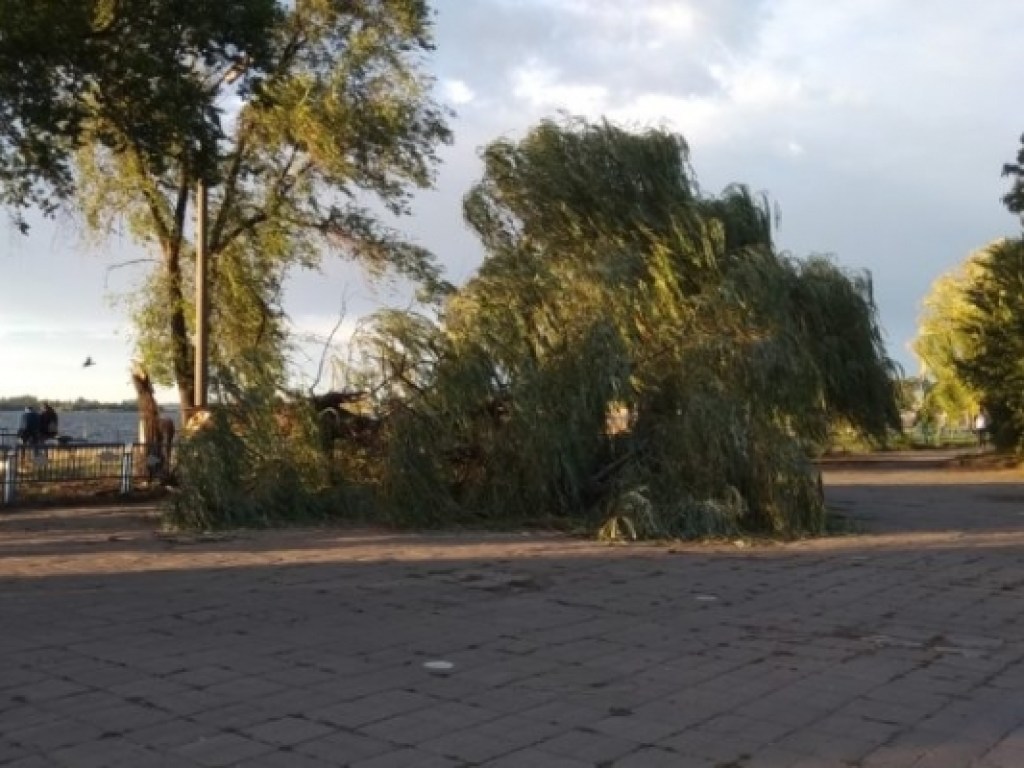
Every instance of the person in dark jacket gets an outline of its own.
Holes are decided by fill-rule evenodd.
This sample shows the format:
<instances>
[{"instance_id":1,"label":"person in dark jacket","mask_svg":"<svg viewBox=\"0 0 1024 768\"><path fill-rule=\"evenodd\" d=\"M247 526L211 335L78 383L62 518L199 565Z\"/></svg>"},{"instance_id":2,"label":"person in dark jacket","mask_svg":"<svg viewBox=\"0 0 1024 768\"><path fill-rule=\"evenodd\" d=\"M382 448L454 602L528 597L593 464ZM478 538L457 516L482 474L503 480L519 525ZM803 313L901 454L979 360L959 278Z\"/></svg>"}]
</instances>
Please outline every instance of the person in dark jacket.
<instances>
[{"instance_id":1,"label":"person in dark jacket","mask_svg":"<svg viewBox=\"0 0 1024 768\"><path fill-rule=\"evenodd\" d=\"M58 435L58 417L56 412L48 402L44 402L42 410L39 415L40 427L40 440L44 440L56 439Z\"/></svg>"},{"instance_id":2,"label":"person in dark jacket","mask_svg":"<svg viewBox=\"0 0 1024 768\"><path fill-rule=\"evenodd\" d=\"M41 430L40 413L32 406L27 406L21 416L19 423L18 435L23 445L37 445L40 441Z\"/></svg>"}]
</instances>

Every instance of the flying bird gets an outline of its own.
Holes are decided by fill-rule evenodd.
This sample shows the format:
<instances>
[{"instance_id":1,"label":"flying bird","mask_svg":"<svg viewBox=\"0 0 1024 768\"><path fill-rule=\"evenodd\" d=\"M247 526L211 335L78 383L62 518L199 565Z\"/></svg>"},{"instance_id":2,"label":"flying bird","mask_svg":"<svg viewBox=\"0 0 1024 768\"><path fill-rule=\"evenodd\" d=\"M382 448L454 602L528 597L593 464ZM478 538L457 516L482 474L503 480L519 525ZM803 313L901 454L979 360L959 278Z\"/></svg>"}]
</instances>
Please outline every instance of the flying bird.
<instances>
[{"instance_id":1,"label":"flying bird","mask_svg":"<svg viewBox=\"0 0 1024 768\"><path fill-rule=\"evenodd\" d=\"M87 357L84 362L82 367L89 367L95 365L95 364L91 356L87 356Z\"/></svg>"}]
</instances>

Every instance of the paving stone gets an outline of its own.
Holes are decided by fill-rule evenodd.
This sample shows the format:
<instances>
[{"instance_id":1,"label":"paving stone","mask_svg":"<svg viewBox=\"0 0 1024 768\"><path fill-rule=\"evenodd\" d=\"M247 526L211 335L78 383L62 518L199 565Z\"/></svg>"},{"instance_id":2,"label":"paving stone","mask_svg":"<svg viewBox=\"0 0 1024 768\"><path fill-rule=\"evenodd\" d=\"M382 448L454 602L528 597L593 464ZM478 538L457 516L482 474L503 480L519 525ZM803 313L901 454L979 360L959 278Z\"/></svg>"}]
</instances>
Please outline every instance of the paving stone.
<instances>
[{"instance_id":1,"label":"paving stone","mask_svg":"<svg viewBox=\"0 0 1024 768\"><path fill-rule=\"evenodd\" d=\"M172 750L173 754L179 755L200 765L209 767L226 766L257 758L262 755L273 752L274 748L266 744L231 733L221 733L212 737L202 737L193 742Z\"/></svg>"},{"instance_id":2,"label":"paving stone","mask_svg":"<svg viewBox=\"0 0 1024 768\"><path fill-rule=\"evenodd\" d=\"M349 763L351 768L454 768L468 765L463 762L432 754L425 754L421 751L408 748L403 748L385 753L377 756Z\"/></svg>"},{"instance_id":3,"label":"paving stone","mask_svg":"<svg viewBox=\"0 0 1024 768\"><path fill-rule=\"evenodd\" d=\"M302 718L294 717L288 717L270 721L248 728L243 731L247 736L272 745L292 747L303 742L328 735L334 732L334 728Z\"/></svg>"},{"instance_id":4,"label":"paving stone","mask_svg":"<svg viewBox=\"0 0 1024 768\"><path fill-rule=\"evenodd\" d=\"M641 747L613 761L601 762L615 768L684 768L697 768L711 765L711 763L701 758L683 755L656 747Z\"/></svg>"},{"instance_id":5,"label":"paving stone","mask_svg":"<svg viewBox=\"0 0 1024 768\"><path fill-rule=\"evenodd\" d=\"M594 762L576 760L571 758L542 751L532 748L516 751L486 763L491 768L593 768Z\"/></svg>"},{"instance_id":6,"label":"paving stone","mask_svg":"<svg viewBox=\"0 0 1024 768\"><path fill-rule=\"evenodd\" d=\"M164 690L151 692L147 695L136 697L135 702L158 709L175 716L189 716L230 706L235 698L212 693L208 690L200 690L184 688L178 690Z\"/></svg>"},{"instance_id":7,"label":"paving stone","mask_svg":"<svg viewBox=\"0 0 1024 768\"><path fill-rule=\"evenodd\" d=\"M496 737L494 735L481 733L476 729L466 729L452 733L449 733L421 743L416 746L417 751L443 756L456 762L471 763L475 764L485 762L519 749L523 743Z\"/></svg>"},{"instance_id":8,"label":"paving stone","mask_svg":"<svg viewBox=\"0 0 1024 768\"><path fill-rule=\"evenodd\" d=\"M12 743L5 739L0 741L0 764L4 764L19 758L23 758L29 756L32 751L28 748Z\"/></svg>"},{"instance_id":9,"label":"paving stone","mask_svg":"<svg viewBox=\"0 0 1024 768\"><path fill-rule=\"evenodd\" d=\"M52 677L35 683L8 690L6 693L13 698L22 702L35 703L47 702L90 691L88 687L69 680Z\"/></svg>"},{"instance_id":10,"label":"paving stone","mask_svg":"<svg viewBox=\"0 0 1024 768\"><path fill-rule=\"evenodd\" d=\"M276 752L261 755L256 759L242 765L257 765L261 768L337 768L340 764L336 762L328 762L290 750L281 750Z\"/></svg>"},{"instance_id":11,"label":"paving stone","mask_svg":"<svg viewBox=\"0 0 1024 768\"><path fill-rule=\"evenodd\" d=\"M359 732L390 743L411 746L419 744L449 733L454 729L450 723L429 718L426 713L412 712L366 724L359 728Z\"/></svg>"},{"instance_id":12,"label":"paving stone","mask_svg":"<svg viewBox=\"0 0 1024 768\"><path fill-rule=\"evenodd\" d=\"M33 705L23 705L4 711L0 717L0 736L19 730L24 730L66 721L66 717L61 714L46 710Z\"/></svg>"},{"instance_id":13,"label":"paving stone","mask_svg":"<svg viewBox=\"0 0 1024 768\"><path fill-rule=\"evenodd\" d=\"M106 732L124 733L164 721L171 718L168 713L151 706L147 706L128 702L124 702L118 705L77 714L81 719Z\"/></svg>"},{"instance_id":14,"label":"paving stone","mask_svg":"<svg viewBox=\"0 0 1024 768\"><path fill-rule=\"evenodd\" d=\"M12 762L4 764L4 768L53 768L59 764L38 755L31 755L26 757L17 759Z\"/></svg>"},{"instance_id":15,"label":"paving stone","mask_svg":"<svg viewBox=\"0 0 1024 768\"><path fill-rule=\"evenodd\" d=\"M63 748L47 753L56 764L73 768L130 768L171 764L168 756L151 751L132 743L118 739L105 739Z\"/></svg>"},{"instance_id":16,"label":"paving stone","mask_svg":"<svg viewBox=\"0 0 1024 768\"><path fill-rule=\"evenodd\" d=\"M592 724L590 728L598 732L626 739L639 744L652 745L681 730L680 726L676 723L663 722L641 716L630 711L619 715L607 717Z\"/></svg>"},{"instance_id":17,"label":"paving stone","mask_svg":"<svg viewBox=\"0 0 1024 768\"><path fill-rule=\"evenodd\" d=\"M535 745L539 750L577 759L595 762L606 762L615 760L638 749L640 745L636 742L595 732L590 732L574 729L542 741Z\"/></svg>"},{"instance_id":18,"label":"paving stone","mask_svg":"<svg viewBox=\"0 0 1024 768\"><path fill-rule=\"evenodd\" d=\"M1024 624L1019 617L1019 553L1024 544L1018 509L1024 486L1019 475L899 467L881 472L826 469L826 498L863 526L864 534L740 549L724 543L614 548L551 534L415 534L316 529L255 532L198 547L174 547L155 539L142 521L113 542L108 522L93 510L17 510L0 518L0 764L85 765L181 766L250 765L538 765L731 766L781 768L858 764L864 768L943 765L1014 768L1024 765ZM422 663L440 658L454 662L452 670L432 674Z\"/></svg>"},{"instance_id":19,"label":"paving stone","mask_svg":"<svg viewBox=\"0 0 1024 768\"><path fill-rule=\"evenodd\" d=\"M219 728L201 725L184 717L162 721L158 723L133 730L124 737L135 744L159 751L168 751L216 735L220 732Z\"/></svg>"},{"instance_id":20,"label":"paving stone","mask_svg":"<svg viewBox=\"0 0 1024 768\"><path fill-rule=\"evenodd\" d=\"M35 751L49 752L70 745L84 744L99 740L105 736L105 732L90 724L72 720L61 719L23 729L7 731L4 735L9 741L19 746Z\"/></svg>"},{"instance_id":21,"label":"paving stone","mask_svg":"<svg viewBox=\"0 0 1024 768\"><path fill-rule=\"evenodd\" d=\"M352 763L395 751L398 747L393 743L354 733L339 732L329 736L304 742L296 746L294 751L323 761L333 765Z\"/></svg>"},{"instance_id":22,"label":"paving stone","mask_svg":"<svg viewBox=\"0 0 1024 768\"><path fill-rule=\"evenodd\" d=\"M206 687L204 691L215 696L221 697L227 701L246 702L265 697L271 697L276 693L284 690L285 686L254 676L236 678Z\"/></svg>"},{"instance_id":23,"label":"paving stone","mask_svg":"<svg viewBox=\"0 0 1024 768\"><path fill-rule=\"evenodd\" d=\"M213 665L207 665L185 669L166 676L164 680L184 686L195 688L206 688L237 679L243 675L235 670Z\"/></svg>"}]
</instances>

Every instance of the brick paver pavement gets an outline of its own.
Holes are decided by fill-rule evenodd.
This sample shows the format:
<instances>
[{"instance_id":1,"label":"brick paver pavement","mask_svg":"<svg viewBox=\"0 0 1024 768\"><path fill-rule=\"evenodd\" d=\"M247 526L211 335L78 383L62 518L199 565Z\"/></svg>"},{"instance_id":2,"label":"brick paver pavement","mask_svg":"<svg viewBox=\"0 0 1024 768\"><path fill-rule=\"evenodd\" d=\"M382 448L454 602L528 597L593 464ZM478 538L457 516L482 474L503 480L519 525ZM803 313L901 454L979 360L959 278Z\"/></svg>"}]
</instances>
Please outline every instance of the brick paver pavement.
<instances>
[{"instance_id":1,"label":"brick paver pavement","mask_svg":"<svg viewBox=\"0 0 1024 768\"><path fill-rule=\"evenodd\" d=\"M0 766L360 766L630 767L963 766L1014 768L1024 765L1024 557L1024 486L1013 472L945 472L922 465L893 469L840 468L826 472L829 500L865 533L791 544L609 546L552 535L405 535L331 529L251 533L208 539L158 537L144 511L119 509L18 512L0 514Z\"/></svg>"}]
</instances>

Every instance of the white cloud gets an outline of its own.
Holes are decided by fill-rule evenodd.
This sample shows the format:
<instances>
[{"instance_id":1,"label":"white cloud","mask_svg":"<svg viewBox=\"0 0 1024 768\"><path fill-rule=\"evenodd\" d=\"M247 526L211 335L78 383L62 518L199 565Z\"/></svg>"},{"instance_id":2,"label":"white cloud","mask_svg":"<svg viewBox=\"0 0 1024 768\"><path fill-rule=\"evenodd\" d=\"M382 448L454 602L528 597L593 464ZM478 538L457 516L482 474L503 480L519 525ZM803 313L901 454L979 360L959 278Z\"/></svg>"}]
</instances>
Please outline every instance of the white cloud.
<instances>
[{"instance_id":1,"label":"white cloud","mask_svg":"<svg viewBox=\"0 0 1024 768\"><path fill-rule=\"evenodd\" d=\"M597 84L574 83L563 80L557 70L533 61L513 71L511 75L513 96L527 104L532 110L545 111L563 110L580 115L598 115L607 109L609 94L605 86Z\"/></svg>"},{"instance_id":2,"label":"white cloud","mask_svg":"<svg viewBox=\"0 0 1024 768\"><path fill-rule=\"evenodd\" d=\"M807 97L804 85L800 77L778 71L759 65L740 65L731 67L715 64L709 67L710 74L721 85L724 96L720 99L723 103L741 106L749 106L762 109L774 109L798 104Z\"/></svg>"},{"instance_id":3,"label":"white cloud","mask_svg":"<svg viewBox=\"0 0 1024 768\"><path fill-rule=\"evenodd\" d=\"M659 48L672 41L680 41L691 38L698 26L698 15L693 6L683 0L648 0L629 2L618 0L565 0L558 4L563 12L575 17L571 23L598 31L602 34L616 35L627 45L653 41Z\"/></svg>"},{"instance_id":4,"label":"white cloud","mask_svg":"<svg viewBox=\"0 0 1024 768\"><path fill-rule=\"evenodd\" d=\"M474 101L476 97L475 93L463 80L457 79L448 79L443 81L441 85L442 97L446 102L458 106L468 104Z\"/></svg>"},{"instance_id":5,"label":"white cloud","mask_svg":"<svg viewBox=\"0 0 1024 768\"><path fill-rule=\"evenodd\" d=\"M734 140L739 136L764 127L765 115L784 108L799 110L816 101L799 78L767 70L759 71L751 67L714 64L707 71L720 86L718 94L700 94L659 90L615 91L599 83L568 80L556 68L532 61L512 72L512 95L538 118L560 111L593 119L605 117L622 124L641 127L656 126L680 132L692 143L706 146Z\"/></svg>"},{"instance_id":6,"label":"white cloud","mask_svg":"<svg viewBox=\"0 0 1024 768\"><path fill-rule=\"evenodd\" d=\"M693 145L705 145L726 139L730 134L731 127L722 119L722 107L716 100L703 97L681 96L663 93L645 93L616 105L604 112L613 121L626 126L663 128L681 133Z\"/></svg>"}]
</instances>

